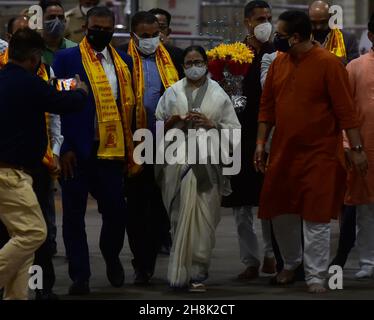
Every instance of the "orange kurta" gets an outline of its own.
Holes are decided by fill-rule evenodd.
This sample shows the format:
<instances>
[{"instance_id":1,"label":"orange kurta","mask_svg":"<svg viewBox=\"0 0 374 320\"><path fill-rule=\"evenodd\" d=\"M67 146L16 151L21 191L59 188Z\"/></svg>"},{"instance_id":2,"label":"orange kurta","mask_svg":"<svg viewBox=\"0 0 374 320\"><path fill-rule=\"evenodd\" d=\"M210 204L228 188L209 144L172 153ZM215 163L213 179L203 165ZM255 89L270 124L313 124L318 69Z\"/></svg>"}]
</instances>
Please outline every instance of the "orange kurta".
<instances>
[{"instance_id":1,"label":"orange kurta","mask_svg":"<svg viewBox=\"0 0 374 320\"><path fill-rule=\"evenodd\" d=\"M363 178L354 169L349 172L348 181L348 188L345 200L346 204L354 205L369 204L374 203L374 115L374 52L372 49L370 52L351 62L347 67L350 81L353 91L355 106L358 112L360 123L360 131L364 148L368 158L369 169L367 175Z\"/></svg>"},{"instance_id":2,"label":"orange kurta","mask_svg":"<svg viewBox=\"0 0 374 320\"><path fill-rule=\"evenodd\" d=\"M276 128L273 136L268 169L266 173L260 201L259 218L269 219L281 214L299 214L307 221L323 223L328 222L339 215L344 199L346 184L346 171L342 138L342 129L358 128L358 120L353 105L353 100L348 78L348 74L340 60L323 48L314 46L309 52L305 53L301 59L296 61L288 54L281 55L274 61L269 70L263 93L259 116L259 122L274 122Z\"/></svg>"}]
</instances>

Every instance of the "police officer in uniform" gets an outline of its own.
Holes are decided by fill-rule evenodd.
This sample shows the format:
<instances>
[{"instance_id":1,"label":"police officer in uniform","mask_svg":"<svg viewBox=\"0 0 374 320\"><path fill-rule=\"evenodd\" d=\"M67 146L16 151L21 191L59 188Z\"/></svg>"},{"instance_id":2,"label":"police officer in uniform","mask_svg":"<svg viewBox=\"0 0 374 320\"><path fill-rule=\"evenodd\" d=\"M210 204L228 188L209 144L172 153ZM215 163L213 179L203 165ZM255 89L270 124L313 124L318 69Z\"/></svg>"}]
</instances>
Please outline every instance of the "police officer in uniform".
<instances>
[{"instance_id":1,"label":"police officer in uniform","mask_svg":"<svg viewBox=\"0 0 374 320\"><path fill-rule=\"evenodd\" d=\"M83 38L84 38L84 34L83 25L85 25L86 17L88 11L94 7L99 5L100 0L79 0L79 4L74 8L66 12L66 16L67 24L65 37L70 40L76 43L80 43Z\"/></svg>"}]
</instances>

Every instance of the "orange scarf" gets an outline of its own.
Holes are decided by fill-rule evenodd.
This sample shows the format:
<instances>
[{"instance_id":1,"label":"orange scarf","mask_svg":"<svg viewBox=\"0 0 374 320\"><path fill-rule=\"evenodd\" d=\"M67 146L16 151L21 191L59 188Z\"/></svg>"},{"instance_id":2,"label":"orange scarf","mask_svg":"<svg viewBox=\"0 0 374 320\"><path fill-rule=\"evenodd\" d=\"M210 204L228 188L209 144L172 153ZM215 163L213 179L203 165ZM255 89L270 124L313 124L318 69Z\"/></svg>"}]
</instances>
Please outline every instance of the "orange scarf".
<instances>
[{"instance_id":1,"label":"orange scarf","mask_svg":"<svg viewBox=\"0 0 374 320\"><path fill-rule=\"evenodd\" d=\"M53 153L51 146L51 141L48 128L49 128L49 114L45 113L47 132L48 139L48 143L46 153L42 161L44 165L48 167L50 169L54 168ZM39 69L37 73L38 76L45 81L48 82L49 79L45 64L41 64ZM8 52L8 48L5 52L0 55L0 69L2 68L8 63L9 59Z\"/></svg>"},{"instance_id":2,"label":"orange scarf","mask_svg":"<svg viewBox=\"0 0 374 320\"><path fill-rule=\"evenodd\" d=\"M82 62L92 88L96 106L96 110L100 140L99 150L97 155L99 159L127 160L128 172L130 176L137 174L141 167L136 164L133 160L133 153L134 149L131 130L130 128L132 111L135 104L135 100L131 85L132 81L131 74L126 64L115 50L110 45L108 48L112 55L115 68L118 79L120 103L118 107L115 97L113 95L111 87L101 63L85 37L80 44L80 51L82 55Z\"/></svg>"},{"instance_id":3,"label":"orange scarf","mask_svg":"<svg viewBox=\"0 0 374 320\"><path fill-rule=\"evenodd\" d=\"M144 77L143 70L142 61L134 40L131 38L128 49L128 54L132 57L134 65L133 66L133 84L136 97L136 128L138 129L147 128L147 121L146 112L144 106ZM156 62L163 85L165 89L169 88L171 86L179 80L178 73L168 52L162 43L160 44L156 52Z\"/></svg>"}]
</instances>

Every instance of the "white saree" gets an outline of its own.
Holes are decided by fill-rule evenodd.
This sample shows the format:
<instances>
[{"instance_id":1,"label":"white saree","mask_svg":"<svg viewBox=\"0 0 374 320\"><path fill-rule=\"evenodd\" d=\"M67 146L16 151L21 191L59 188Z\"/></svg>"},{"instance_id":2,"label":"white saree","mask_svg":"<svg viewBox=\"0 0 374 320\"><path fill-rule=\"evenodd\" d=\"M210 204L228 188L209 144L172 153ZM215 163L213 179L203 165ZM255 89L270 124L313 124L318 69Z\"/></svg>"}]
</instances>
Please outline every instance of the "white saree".
<instances>
[{"instance_id":1,"label":"white saree","mask_svg":"<svg viewBox=\"0 0 374 320\"><path fill-rule=\"evenodd\" d=\"M218 165L204 164L188 166L181 164L167 165L156 166L156 178L161 188L164 203L170 217L173 241L168 268L168 279L171 287L185 287L192 281L200 282L207 278L211 255L215 244L215 231L220 219L220 213L221 195L230 193L229 180L222 173L222 167ZM199 109L209 119L213 121L218 129L237 129L241 127L230 99L221 87L215 81L208 79L208 87ZM189 112L188 101L186 93L187 79L182 79L167 90L160 100L156 112L156 120L165 121L174 115L185 115ZM185 144L179 147L185 148Z\"/></svg>"}]
</instances>

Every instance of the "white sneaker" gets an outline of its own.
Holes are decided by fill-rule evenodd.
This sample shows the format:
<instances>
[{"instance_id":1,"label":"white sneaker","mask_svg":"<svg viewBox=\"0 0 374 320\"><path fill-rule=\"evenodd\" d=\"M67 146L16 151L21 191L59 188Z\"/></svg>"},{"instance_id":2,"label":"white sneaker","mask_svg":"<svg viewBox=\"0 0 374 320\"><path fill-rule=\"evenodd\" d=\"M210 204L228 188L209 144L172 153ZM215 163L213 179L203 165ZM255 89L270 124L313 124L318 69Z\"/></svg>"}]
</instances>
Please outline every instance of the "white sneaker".
<instances>
[{"instance_id":1,"label":"white sneaker","mask_svg":"<svg viewBox=\"0 0 374 320\"><path fill-rule=\"evenodd\" d=\"M361 269L360 271L355 274L356 281L357 280L361 280L373 278L374 274L373 276L373 271L372 271L365 269Z\"/></svg>"}]
</instances>

